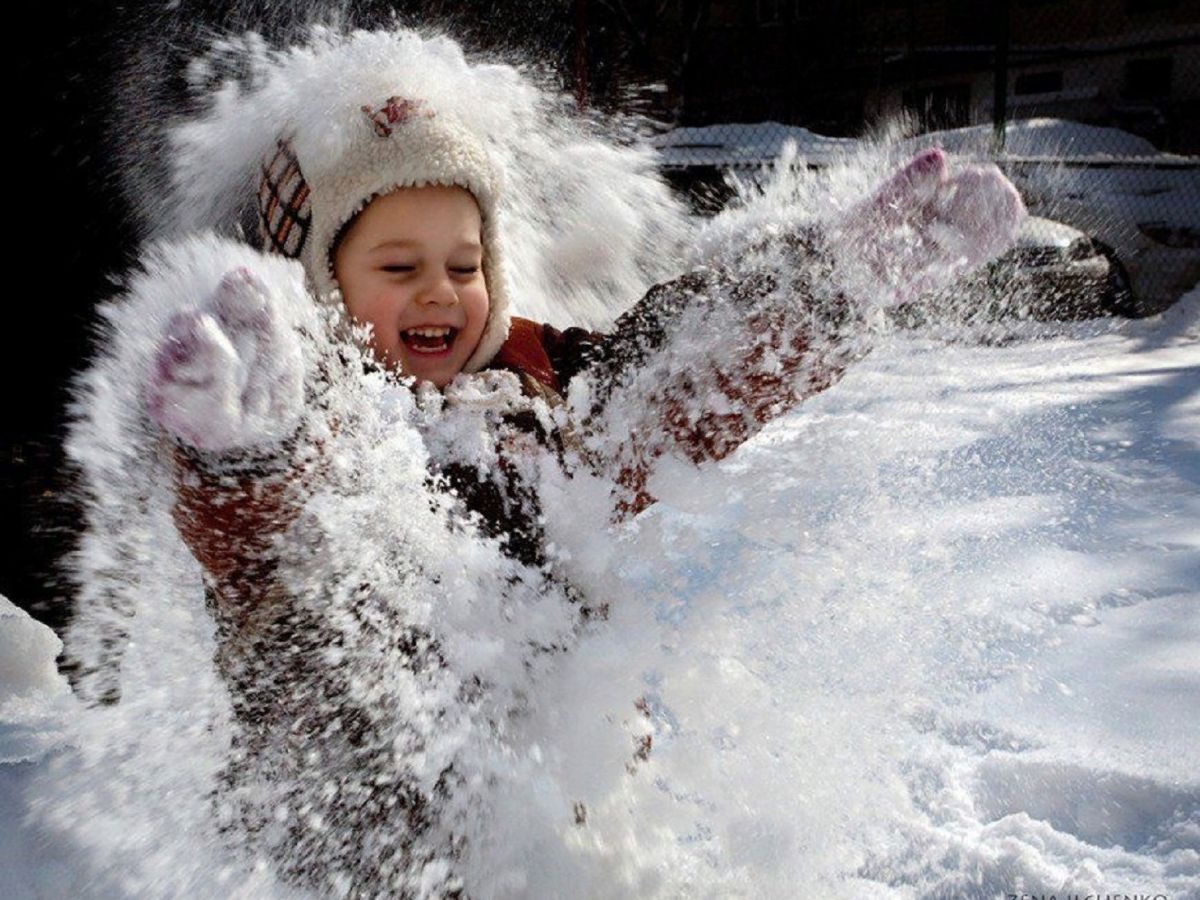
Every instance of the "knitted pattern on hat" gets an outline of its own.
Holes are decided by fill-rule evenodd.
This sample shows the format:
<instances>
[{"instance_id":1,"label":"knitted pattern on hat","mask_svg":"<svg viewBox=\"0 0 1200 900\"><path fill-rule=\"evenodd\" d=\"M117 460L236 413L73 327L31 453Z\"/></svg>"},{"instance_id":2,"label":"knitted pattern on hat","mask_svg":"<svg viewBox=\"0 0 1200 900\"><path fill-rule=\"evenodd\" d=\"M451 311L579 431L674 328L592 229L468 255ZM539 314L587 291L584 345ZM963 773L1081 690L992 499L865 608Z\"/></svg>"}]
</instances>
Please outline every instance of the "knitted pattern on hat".
<instances>
[{"instance_id":1,"label":"knitted pattern on hat","mask_svg":"<svg viewBox=\"0 0 1200 900\"><path fill-rule=\"evenodd\" d=\"M508 335L511 316L506 281L504 277L496 217L500 181L484 147L466 127L437 112L420 99L392 95L376 106L361 105L361 128L351 133L335 158L303 158L305 143L294 134L281 137L269 157L263 160L258 196L259 234L264 249L301 260L320 299L341 305L341 296L333 271L334 243L344 228L371 200L399 188L432 185L463 187L473 195L481 213L482 265L489 296L489 316L479 343L463 370L477 372L491 361Z\"/></svg>"},{"instance_id":2,"label":"knitted pattern on hat","mask_svg":"<svg viewBox=\"0 0 1200 900\"><path fill-rule=\"evenodd\" d=\"M298 161L288 141L282 138L277 141L277 150L263 165L258 194L259 238L263 249L297 260L311 228L310 189L300 170Z\"/></svg>"}]
</instances>

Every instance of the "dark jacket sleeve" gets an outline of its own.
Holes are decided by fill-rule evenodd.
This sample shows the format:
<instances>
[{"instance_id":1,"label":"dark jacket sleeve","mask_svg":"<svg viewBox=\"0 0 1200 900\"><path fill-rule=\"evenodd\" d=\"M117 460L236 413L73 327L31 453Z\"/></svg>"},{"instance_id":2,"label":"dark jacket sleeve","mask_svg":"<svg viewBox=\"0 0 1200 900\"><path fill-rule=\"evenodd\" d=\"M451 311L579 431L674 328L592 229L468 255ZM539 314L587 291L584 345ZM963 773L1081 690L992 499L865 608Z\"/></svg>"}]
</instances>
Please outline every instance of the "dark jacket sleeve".
<instances>
[{"instance_id":1,"label":"dark jacket sleeve","mask_svg":"<svg viewBox=\"0 0 1200 900\"><path fill-rule=\"evenodd\" d=\"M574 328L559 332L547 327L545 345L566 392L572 378L587 375L589 410L576 411L591 449L590 464L614 477L625 493L619 502L622 512L637 512L653 501L644 488L656 458L671 451L698 463L723 459L773 418L837 381L850 360L861 354L861 343L846 340L860 333L852 307L832 280L832 262L815 227L776 238L776 244L748 248L748 264L699 269L653 287L604 334Z\"/></svg>"}]
</instances>

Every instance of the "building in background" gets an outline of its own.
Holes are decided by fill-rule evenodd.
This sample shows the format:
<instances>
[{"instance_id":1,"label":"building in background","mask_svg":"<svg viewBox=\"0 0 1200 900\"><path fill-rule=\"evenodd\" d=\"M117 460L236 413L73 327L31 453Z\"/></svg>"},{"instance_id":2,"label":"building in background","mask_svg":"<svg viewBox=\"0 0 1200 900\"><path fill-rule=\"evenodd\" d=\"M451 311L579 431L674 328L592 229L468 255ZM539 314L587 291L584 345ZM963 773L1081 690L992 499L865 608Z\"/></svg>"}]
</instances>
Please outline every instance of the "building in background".
<instances>
[{"instance_id":1,"label":"building in background","mask_svg":"<svg viewBox=\"0 0 1200 900\"><path fill-rule=\"evenodd\" d=\"M1056 117L1121 128L1148 138L1162 149L1180 153L1200 153L1200 0L825 0L662 0L656 3L615 0L575 0L590 8L588 46L598 101L618 106L637 95L645 112L670 124L779 121L831 135L856 135L875 123L909 113L925 128L944 128L993 121L997 46L1007 29L1007 118ZM638 84L654 86L639 93Z\"/></svg>"},{"instance_id":2,"label":"building in background","mask_svg":"<svg viewBox=\"0 0 1200 900\"><path fill-rule=\"evenodd\" d=\"M960 1L890 3L862 2L863 45L875 49L878 78L867 88L863 113L866 120L885 118L904 111L917 115L927 127L942 128L993 121L995 36L1008 25L1007 118L1055 117L1120 128L1148 138L1161 149L1184 153L1200 153L1200 3L1177 0L1012 0L1006 3L985 4Z\"/></svg>"}]
</instances>

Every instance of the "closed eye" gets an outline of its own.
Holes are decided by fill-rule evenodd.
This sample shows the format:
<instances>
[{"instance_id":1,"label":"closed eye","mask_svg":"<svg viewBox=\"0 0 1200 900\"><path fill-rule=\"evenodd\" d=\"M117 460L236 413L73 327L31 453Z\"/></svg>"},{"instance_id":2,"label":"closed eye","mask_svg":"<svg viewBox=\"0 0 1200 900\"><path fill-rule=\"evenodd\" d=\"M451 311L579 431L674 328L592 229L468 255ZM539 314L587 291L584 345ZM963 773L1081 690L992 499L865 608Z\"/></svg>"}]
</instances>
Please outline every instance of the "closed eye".
<instances>
[{"instance_id":1,"label":"closed eye","mask_svg":"<svg viewBox=\"0 0 1200 900\"><path fill-rule=\"evenodd\" d=\"M415 271L415 266L409 265L400 265L386 265L381 267L382 271L393 273L400 273Z\"/></svg>"},{"instance_id":2,"label":"closed eye","mask_svg":"<svg viewBox=\"0 0 1200 900\"><path fill-rule=\"evenodd\" d=\"M455 267L450 270L456 274L469 275L475 273L480 270L478 266L472 266L468 267Z\"/></svg>"}]
</instances>

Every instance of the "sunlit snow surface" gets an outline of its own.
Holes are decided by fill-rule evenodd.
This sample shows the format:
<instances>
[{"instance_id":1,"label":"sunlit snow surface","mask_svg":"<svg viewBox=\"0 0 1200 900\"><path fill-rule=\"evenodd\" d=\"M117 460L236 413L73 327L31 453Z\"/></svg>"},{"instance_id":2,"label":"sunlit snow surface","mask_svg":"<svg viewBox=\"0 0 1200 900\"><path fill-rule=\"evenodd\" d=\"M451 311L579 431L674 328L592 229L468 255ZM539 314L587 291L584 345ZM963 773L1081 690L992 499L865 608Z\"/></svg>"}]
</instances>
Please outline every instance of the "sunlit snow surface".
<instances>
[{"instance_id":1,"label":"sunlit snow surface","mask_svg":"<svg viewBox=\"0 0 1200 900\"><path fill-rule=\"evenodd\" d=\"M1003 892L1159 892L1175 898L1200 895L1200 350L1200 290L1161 317L1143 322L1021 327L999 344L901 334L887 338L837 386L773 425L723 465L660 474L657 506L608 538L588 524L553 523L579 581L611 602L611 620L587 636L539 683L512 747L512 769L491 798L489 843L472 855L467 887L478 896L834 896L995 896ZM130 665L178 675L179 683L144 688L168 692L128 745L154 748L147 758L97 758L92 737L117 728L123 705L86 714L70 706L41 666L53 649L6 645L0 740L0 895L21 896L264 896L273 891L269 872L245 873L205 840L202 792L217 762L193 722L220 691L215 681L196 676L211 639L178 609L176 645L134 648ZM640 696L647 696L654 736L650 759L627 771ZM573 803L587 805L587 825L574 825ZM571 512L548 503L551 519Z\"/></svg>"}]
</instances>

